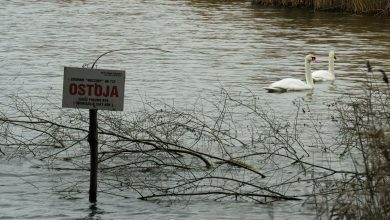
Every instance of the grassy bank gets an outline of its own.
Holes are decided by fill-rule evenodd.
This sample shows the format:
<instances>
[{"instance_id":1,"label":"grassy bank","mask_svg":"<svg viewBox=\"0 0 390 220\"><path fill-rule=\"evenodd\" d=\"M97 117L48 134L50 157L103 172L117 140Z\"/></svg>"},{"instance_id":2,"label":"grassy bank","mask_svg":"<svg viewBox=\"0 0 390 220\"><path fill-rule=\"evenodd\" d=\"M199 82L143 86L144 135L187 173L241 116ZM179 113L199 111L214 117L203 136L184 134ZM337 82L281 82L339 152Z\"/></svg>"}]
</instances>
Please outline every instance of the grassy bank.
<instances>
[{"instance_id":1,"label":"grassy bank","mask_svg":"<svg viewBox=\"0 0 390 220\"><path fill-rule=\"evenodd\" d=\"M357 13L362 14L366 14L383 15L390 16L390 0L252 0L253 3L262 5L284 7L289 7L310 8L316 10L322 10L339 11Z\"/></svg>"}]
</instances>

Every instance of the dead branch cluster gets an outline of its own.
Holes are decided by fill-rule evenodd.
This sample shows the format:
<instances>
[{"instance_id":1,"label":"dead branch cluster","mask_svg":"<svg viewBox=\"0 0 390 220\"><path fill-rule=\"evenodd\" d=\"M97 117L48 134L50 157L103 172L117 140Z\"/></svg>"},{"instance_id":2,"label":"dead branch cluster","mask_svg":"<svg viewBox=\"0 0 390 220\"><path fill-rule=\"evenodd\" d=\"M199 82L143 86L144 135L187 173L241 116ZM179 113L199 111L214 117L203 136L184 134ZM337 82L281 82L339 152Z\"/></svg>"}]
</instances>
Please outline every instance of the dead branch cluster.
<instances>
[{"instance_id":1,"label":"dead branch cluster","mask_svg":"<svg viewBox=\"0 0 390 220\"><path fill-rule=\"evenodd\" d=\"M340 98L334 105L341 138L337 145L339 149L333 157L348 158L352 162L349 169L342 167L335 169L313 162L312 152L301 138L301 133L309 125L300 123L300 111L309 115L298 103L295 116L288 118L274 115L272 110L255 96L234 96L223 90L218 98L195 103L192 107L181 108L154 100L150 101L143 100L136 110L119 113L99 111L99 188L101 193L108 193L126 197L130 196L129 190L136 192L141 199L163 199L204 198L216 200L246 200L264 203L281 200L298 200L309 197L313 198L320 217L325 216L330 219L343 218L355 218L372 219L367 216L374 216L383 219L390 217L389 189L390 161L390 136L389 87L384 84L377 86L372 79L367 79L365 94ZM48 105L34 105L27 99L13 96L13 102L0 107L0 158L6 159L32 157L47 164L47 168L85 171L89 170L88 120L86 111L81 110L56 108L48 99ZM318 127L312 127L313 137L319 137ZM74 189L76 185L82 184L87 180L81 180L66 189Z\"/></svg>"},{"instance_id":2,"label":"dead branch cluster","mask_svg":"<svg viewBox=\"0 0 390 220\"><path fill-rule=\"evenodd\" d=\"M271 110L258 106L256 96L235 98L223 90L219 99L196 104L188 109L179 109L174 106L156 101L143 101L140 110L125 113L99 112L99 121L99 187L101 192L124 196L128 196L126 189L136 191L141 199L164 198L188 198L205 197L216 200L229 199L251 200L262 203L278 200L299 200L304 193L301 186L314 178L323 178L324 173L331 174L339 172L328 168L305 162L309 155L298 133L297 120L281 119L272 114ZM81 110L55 108L52 103L48 106L35 106L25 99L13 96L13 103L2 107L0 118L0 146L4 158L32 157L44 162L52 169L89 170L89 150L87 141L88 131L88 120L86 112ZM313 169L317 173L321 173L321 177L313 176Z\"/></svg>"}]
</instances>

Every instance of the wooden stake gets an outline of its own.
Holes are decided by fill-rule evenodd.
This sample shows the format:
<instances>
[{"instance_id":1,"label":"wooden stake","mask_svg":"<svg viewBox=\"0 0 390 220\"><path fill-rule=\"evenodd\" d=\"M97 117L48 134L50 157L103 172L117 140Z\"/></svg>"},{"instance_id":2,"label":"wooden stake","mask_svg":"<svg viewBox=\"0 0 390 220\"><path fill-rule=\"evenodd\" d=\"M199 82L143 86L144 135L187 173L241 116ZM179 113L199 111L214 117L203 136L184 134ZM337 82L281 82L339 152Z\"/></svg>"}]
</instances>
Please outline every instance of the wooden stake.
<instances>
[{"instance_id":1,"label":"wooden stake","mask_svg":"<svg viewBox=\"0 0 390 220\"><path fill-rule=\"evenodd\" d=\"M97 114L97 110L95 109L90 109L89 112L89 129L88 140L90 147L90 182L89 197L89 201L94 204L97 200L97 183L98 161L98 134L97 127L98 129Z\"/></svg>"}]
</instances>

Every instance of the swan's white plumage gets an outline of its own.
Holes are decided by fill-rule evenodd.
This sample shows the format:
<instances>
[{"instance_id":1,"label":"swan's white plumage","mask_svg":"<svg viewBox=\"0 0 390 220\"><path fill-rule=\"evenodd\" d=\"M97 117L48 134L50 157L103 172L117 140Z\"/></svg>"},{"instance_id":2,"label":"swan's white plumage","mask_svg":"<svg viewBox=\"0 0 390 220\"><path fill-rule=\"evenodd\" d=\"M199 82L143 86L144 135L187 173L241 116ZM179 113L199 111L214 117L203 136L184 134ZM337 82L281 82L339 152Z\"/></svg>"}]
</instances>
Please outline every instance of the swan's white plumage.
<instances>
[{"instance_id":1,"label":"swan's white plumage","mask_svg":"<svg viewBox=\"0 0 390 220\"><path fill-rule=\"evenodd\" d=\"M310 54L305 57L305 70L306 82L304 82L298 79L290 78L283 79L273 83L266 87L263 88L270 92L280 92L293 91L306 90L313 89L314 85L313 80L311 74L311 66L310 62L315 61L315 56L311 54Z\"/></svg>"},{"instance_id":2,"label":"swan's white plumage","mask_svg":"<svg viewBox=\"0 0 390 220\"><path fill-rule=\"evenodd\" d=\"M313 80L316 81L335 80L333 79L336 77L332 77L332 75L328 72L330 71L322 70L317 70L312 73Z\"/></svg>"},{"instance_id":3,"label":"swan's white plumage","mask_svg":"<svg viewBox=\"0 0 390 220\"><path fill-rule=\"evenodd\" d=\"M314 71L312 74L313 80L316 81L330 81L335 80L334 66L334 62L336 58L336 56L334 50L331 50L329 53L329 59L328 70L322 70Z\"/></svg>"},{"instance_id":4,"label":"swan's white plumage","mask_svg":"<svg viewBox=\"0 0 390 220\"><path fill-rule=\"evenodd\" d=\"M288 78L277 81L271 84L267 87L264 88L268 90L289 91L293 91L300 90L311 89L312 87L306 83L300 80L292 78Z\"/></svg>"}]
</instances>

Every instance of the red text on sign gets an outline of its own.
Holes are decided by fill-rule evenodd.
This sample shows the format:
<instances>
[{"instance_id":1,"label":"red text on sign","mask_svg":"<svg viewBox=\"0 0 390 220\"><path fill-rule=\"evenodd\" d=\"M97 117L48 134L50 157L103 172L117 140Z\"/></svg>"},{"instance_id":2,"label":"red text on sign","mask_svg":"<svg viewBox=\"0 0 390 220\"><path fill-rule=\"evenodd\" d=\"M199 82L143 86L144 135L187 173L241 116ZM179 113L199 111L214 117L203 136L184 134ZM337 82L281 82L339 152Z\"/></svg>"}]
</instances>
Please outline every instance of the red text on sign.
<instances>
[{"instance_id":1,"label":"red text on sign","mask_svg":"<svg viewBox=\"0 0 390 220\"><path fill-rule=\"evenodd\" d=\"M108 86L104 86L97 84L81 84L71 83L69 86L69 94L71 95L75 95L83 96L85 95L90 96L94 96L101 97L99 96L108 97L118 97L118 89L116 85L111 86L107 85Z\"/></svg>"}]
</instances>

